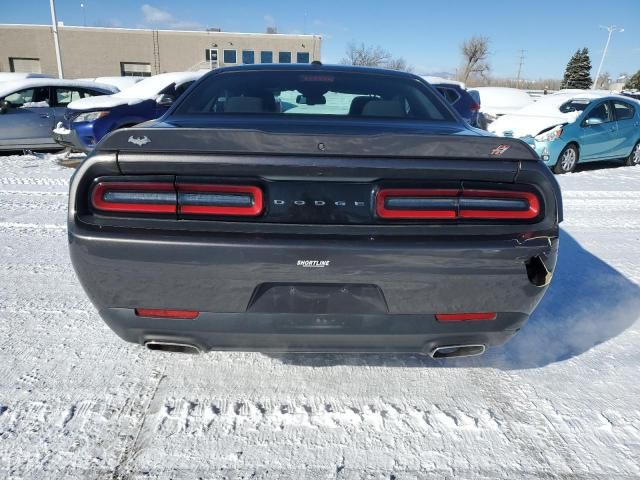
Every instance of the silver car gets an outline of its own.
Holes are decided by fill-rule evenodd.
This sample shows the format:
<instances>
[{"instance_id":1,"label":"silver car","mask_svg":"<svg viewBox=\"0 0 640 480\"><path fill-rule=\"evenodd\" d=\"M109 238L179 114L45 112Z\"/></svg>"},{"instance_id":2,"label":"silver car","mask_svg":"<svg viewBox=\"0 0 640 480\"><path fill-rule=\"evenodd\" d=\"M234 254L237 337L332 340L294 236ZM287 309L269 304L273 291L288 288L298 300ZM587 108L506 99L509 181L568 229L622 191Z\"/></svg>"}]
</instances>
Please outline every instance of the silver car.
<instances>
[{"instance_id":1,"label":"silver car","mask_svg":"<svg viewBox=\"0 0 640 480\"><path fill-rule=\"evenodd\" d=\"M43 78L36 78L0 83L0 150L33 149L55 149L60 147L52 138L52 131L56 124L63 119L67 105L72 101L93 96L116 93L118 89L113 86L89 82Z\"/></svg>"}]
</instances>

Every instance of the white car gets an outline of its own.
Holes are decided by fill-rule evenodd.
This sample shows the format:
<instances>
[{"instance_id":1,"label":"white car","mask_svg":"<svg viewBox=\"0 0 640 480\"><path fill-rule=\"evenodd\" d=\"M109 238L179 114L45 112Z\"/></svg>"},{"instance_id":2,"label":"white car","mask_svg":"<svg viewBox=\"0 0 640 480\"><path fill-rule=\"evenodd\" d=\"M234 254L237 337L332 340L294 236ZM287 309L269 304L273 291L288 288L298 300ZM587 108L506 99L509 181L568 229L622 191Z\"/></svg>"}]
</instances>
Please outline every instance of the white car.
<instances>
[{"instance_id":1,"label":"white car","mask_svg":"<svg viewBox=\"0 0 640 480\"><path fill-rule=\"evenodd\" d=\"M479 95L481 108L480 111L483 115L488 125L500 117L504 115L513 113L533 103L532 97L525 91L513 88L501 87L479 87L469 90L472 95L474 91Z\"/></svg>"},{"instance_id":2,"label":"white car","mask_svg":"<svg viewBox=\"0 0 640 480\"><path fill-rule=\"evenodd\" d=\"M112 85L116 87L121 91L126 89L132 86L148 77L131 76L106 76L108 77L86 78L81 78L76 80L81 81L90 81L103 84Z\"/></svg>"}]
</instances>

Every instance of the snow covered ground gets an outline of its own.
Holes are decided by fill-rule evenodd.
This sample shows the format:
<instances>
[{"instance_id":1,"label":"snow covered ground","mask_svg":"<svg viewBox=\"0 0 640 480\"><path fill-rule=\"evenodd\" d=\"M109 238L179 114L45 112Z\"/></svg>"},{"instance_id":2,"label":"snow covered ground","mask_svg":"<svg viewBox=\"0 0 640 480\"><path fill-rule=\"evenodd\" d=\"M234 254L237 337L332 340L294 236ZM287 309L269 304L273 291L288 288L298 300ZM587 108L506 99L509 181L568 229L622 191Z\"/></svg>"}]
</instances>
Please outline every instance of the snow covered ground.
<instances>
[{"instance_id":1,"label":"snow covered ground","mask_svg":"<svg viewBox=\"0 0 640 480\"><path fill-rule=\"evenodd\" d=\"M525 329L507 346L475 359L439 362L415 355L274 355L225 353L185 356L151 352L119 340L99 318L77 282L68 259L65 224L67 186L72 170L57 165L50 157L0 157L0 441L0 478L26 479L253 478L340 479L363 478L388 479L447 478L466 479L640 479L640 277L640 168L595 169L560 177L566 206L559 266L551 289Z\"/></svg>"}]
</instances>

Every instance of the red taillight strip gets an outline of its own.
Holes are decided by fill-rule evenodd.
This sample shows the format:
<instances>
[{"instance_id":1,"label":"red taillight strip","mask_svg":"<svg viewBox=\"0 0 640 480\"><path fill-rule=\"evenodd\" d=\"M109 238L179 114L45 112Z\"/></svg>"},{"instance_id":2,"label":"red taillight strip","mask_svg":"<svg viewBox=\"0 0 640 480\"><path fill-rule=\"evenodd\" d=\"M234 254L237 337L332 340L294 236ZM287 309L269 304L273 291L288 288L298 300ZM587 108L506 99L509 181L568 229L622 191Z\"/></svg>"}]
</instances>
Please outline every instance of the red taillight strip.
<instances>
[{"instance_id":1,"label":"red taillight strip","mask_svg":"<svg viewBox=\"0 0 640 480\"><path fill-rule=\"evenodd\" d=\"M489 321L497 319L497 314L494 312L483 312L481 313L462 313L446 314L440 313L435 315L436 319L441 322L450 322L473 321Z\"/></svg>"},{"instance_id":2,"label":"red taillight strip","mask_svg":"<svg viewBox=\"0 0 640 480\"><path fill-rule=\"evenodd\" d=\"M174 187L172 183L151 182L100 182L94 186L91 196L92 206L99 210L109 212L148 213L176 213L176 199ZM104 199L105 193L111 191L126 191L131 192L134 197L137 190L138 193L163 192L169 192L173 193L173 203L152 203L120 202L111 202Z\"/></svg>"},{"instance_id":3,"label":"red taillight strip","mask_svg":"<svg viewBox=\"0 0 640 480\"><path fill-rule=\"evenodd\" d=\"M163 318L178 319L194 319L198 317L200 312L199 311L187 310L158 309L136 308L135 311L136 316L143 317Z\"/></svg>"},{"instance_id":4,"label":"red taillight strip","mask_svg":"<svg viewBox=\"0 0 640 480\"><path fill-rule=\"evenodd\" d=\"M527 210L497 210L461 209L459 214L461 218L493 219L531 219L537 217L540 212L540 204L538 198L535 194L529 192L515 191L481 190L470 189L463 191L463 197L476 198L495 198L499 199L503 198L527 200L529 207Z\"/></svg>"},{"instance_id":5,"label":"red taillight strip","mask_svg":"<svg viewBox=\"0 0 640 480\"><path fill-rule=\"evenodd\" d=\"M262 212L264 207L262 190L259 187L246 185L221 185L193 184L177 183L178 196L182 192L197 193L243 194L252 196L251 205L247 206L211 205L200 205L186 204L179 199L179 209L180 213L191 214L213 215L236 216L259 216Z\"/></svg>"},{"instance_id":6,"label":"red taillight strip","mask_svg":"<svg viewBox=\"0 0 640 480\"><path fill-rule=\"evenodd\" d=\"M455 197L459 194L459 190L451 189L384 189L379 191L376 197L376 212L381 218L402 219L451 219L456 218L457 213L455 209L426 209L422 210L392 209L387 208L386 204L386 200L391 197L418 198L424 198L441 197L446 198Z\"/></svg>"},{"instance_id":7,"label":"red taillight strip","mask_svg":"<svg viewBox=\"0 0 640 480\"><path fill-rule=\"evenodd\" d=\"M447 189L431 189L394 188L380 190L376 197L376 212L379 217L385 219L459 219L503 219L526 220L536 218L540 213L540 202L536 194L524 191L494 190L471 189L467 190ZM458 199L456 208L438 209L403 209L399 208L391 209L387 207L387 200L391 198L405 199L418 198L439 198L444 199ZM493 208L472 208L465 206L463 200L472 198L494 200ZM504 204L502 209L494 207L501 200L522 200L525 208L521 209L508 208Z\"/></svg>"}]
</instances>

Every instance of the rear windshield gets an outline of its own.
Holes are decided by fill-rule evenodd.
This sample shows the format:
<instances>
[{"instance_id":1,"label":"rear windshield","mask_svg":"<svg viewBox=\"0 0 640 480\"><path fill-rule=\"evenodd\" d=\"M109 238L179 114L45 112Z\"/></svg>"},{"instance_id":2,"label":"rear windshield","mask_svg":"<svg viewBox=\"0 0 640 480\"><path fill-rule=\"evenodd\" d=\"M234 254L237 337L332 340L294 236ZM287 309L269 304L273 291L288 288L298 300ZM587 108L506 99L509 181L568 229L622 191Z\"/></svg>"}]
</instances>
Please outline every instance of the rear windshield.
<instances>
[{"instance_id":1,"label":"rear windshield","mask_svg":"<svg viewBox=\"0 0 640 480\"><path fill-rule=\"evenodd\" d=\"M177 108L173 115L250 115L254 114L269 115L327 115L355 117L452 121L453 117L435 93L415 80L360 73L287 71L283 72L255 72L232 72L210 76L194 89Z\"/></svg>"}]
</instances>

